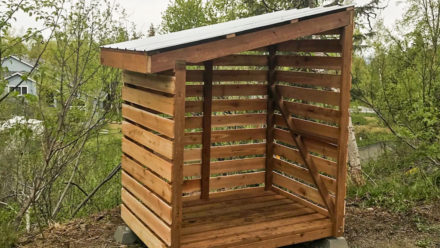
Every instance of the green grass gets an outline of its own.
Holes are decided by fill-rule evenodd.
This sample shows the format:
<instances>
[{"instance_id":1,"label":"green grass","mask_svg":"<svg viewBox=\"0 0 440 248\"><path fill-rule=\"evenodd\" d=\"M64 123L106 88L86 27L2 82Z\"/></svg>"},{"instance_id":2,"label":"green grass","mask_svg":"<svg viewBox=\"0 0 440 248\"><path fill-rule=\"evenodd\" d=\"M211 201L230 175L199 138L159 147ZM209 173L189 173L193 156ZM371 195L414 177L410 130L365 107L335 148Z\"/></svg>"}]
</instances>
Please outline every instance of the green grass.
<instances>
[{"instance_id":1,"label":"green grass","mask_svg":"<svg viewBox=\"0 0 440 248\"><path fill-rule=\"evenodd\" d=\"M358 147L363 147L381 142L395 141L395 136L385 127L384 127L379 119L375 114L355 113L351 113L352 122L355 128L356 139L357 141Z\"/></svg>"}]
</instances>

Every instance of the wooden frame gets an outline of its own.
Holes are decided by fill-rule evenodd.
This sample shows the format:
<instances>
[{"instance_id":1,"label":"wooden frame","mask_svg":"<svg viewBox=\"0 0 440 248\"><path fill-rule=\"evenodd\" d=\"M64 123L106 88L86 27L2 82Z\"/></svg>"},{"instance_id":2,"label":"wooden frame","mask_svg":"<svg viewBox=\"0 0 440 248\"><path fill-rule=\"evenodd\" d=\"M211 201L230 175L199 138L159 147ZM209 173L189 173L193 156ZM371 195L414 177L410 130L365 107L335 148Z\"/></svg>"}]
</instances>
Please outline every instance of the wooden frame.
<instances>
[{"instance_id":1,"label":"wooden frame","mask_svg":"<svg viewBox=\"0 0 440 248\"><path fill-rule=\"evenodd\" d=\"M148 247L276 247L344 234L344 227L348 122L351 80L350 76L353 28L353 8L348 9L307 19L296 19L281 25L241 34L232 34L218 40L197 43L192 45L154 54L139 52L101 49L101 64L123 69L122 110L123 119L121 217Z\"/></svg>"}]
</instances>

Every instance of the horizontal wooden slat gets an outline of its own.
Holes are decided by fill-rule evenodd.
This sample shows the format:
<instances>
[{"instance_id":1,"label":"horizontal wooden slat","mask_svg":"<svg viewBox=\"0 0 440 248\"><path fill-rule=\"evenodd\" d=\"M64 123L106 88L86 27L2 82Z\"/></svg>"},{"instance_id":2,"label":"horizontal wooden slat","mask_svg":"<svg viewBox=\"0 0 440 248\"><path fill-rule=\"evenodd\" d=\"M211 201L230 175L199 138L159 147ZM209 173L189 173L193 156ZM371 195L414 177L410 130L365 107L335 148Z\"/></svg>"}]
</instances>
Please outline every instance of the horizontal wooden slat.
<instances>
[{"instance_id":1,"label":"horizontal wooden slat","mask_svg":"<svg viewBox=\"0 0 440 248\"><path fill-rule=\"evenodd\" d=\"M314 185L314 183L313 178L312 178L308 169L283 161L279 159L274 159L274 169L287 174L292 177L295 177L310 184ZM331 193L335 193L336 187L336 183L335 179L322 175L321 174L321 178L325 184L327 188Z\"/></svg>"},{"instance_id":2,"label":"horizontal wooden slat","mask_svg":"<svg viewBox=\"0 0 440 248\"><path fill-rule=\"evenodd\" d=\"M304 72L286 71L276 71L275 75L276 81L283 82L300 84L316 86L330 88L340 88L341 80L341 76L337 75L317 73Z\"/></svg>"},{"instance_id":3,"label":"horizontal wooden slat","mask_svg":"<svg viewBox=\"0 0 440 248\"><path fill-rule=\"evenodd\" d=\"M266 110L266 99L241 99L237 100L212 100L212 112L237 111L243 111ZM185 106L185 112L203 112L203 101L186 101Z\"/></svg>"},{"instance_id":4,"label":"horizontal wooden slat","mask_svg":"<svg viewBox=\"0 0 440 248\"><path fill-rule=\"evenodd\" d=\"M173 152L173 142L169 140L159 136L151 132L134 125L128 122L124 121L122 123L122 133L127 137L145 146L166 157L172 160Z\"/></svg>"},{"instance_id":5,"label":"horizontal wooden slat","mask_svg":"<svg viewBox=\"0 0 440 248\"><path fill-rule=\"evenodd\" d=\"M282 66L300 68L326 69L331 70L340 70L342 65L342 57L316 56L297 56L281 55L277 57L277 65Z\"/></svg>"},{"instance_id":6,"label":"horizontal wooden slat","mask_svg":"<svg viewBox=\"0 0 440 248\"><path fill-rule=\"evenodd\" d=\"M218 115L212 116L211 123L211 127L223 127L236 126L257 125L266 124L266 114L237 114L235 115ZM185 117L185 129L202 128L202 117Z\"/></svg>"},{"instance_id":7,"label":"horizontal wooden slat","mask_svg":"<svg viewBox=\"0 0 440 248\"><path fill-rule=\"evenodd\" d=\"M211 174L217 174L235 172L249 170L253 170L264 169L265 163L265 157L258 157L256 158L251 158L232 160L221 161L211 162L210 166L210 170ZM183 166L183 171L184 177L200 176L201 168L201 164L191 164Z\"/></svg>"},{"instance_id":8,"label":"horizontal wooden slat","mask_svg":"<svg viewBox=\"0 0 440 248\"><path fill-rule=\"evenodd\" d=\"M154 90L166 93L175 94L175 77L171 76L156 74L147 74L139 73L128 71L123 71L123 79L124 83L134 85L140 87Z\"/></svg>"},{"instance_id":9,"label":"horizontal wooden slat","mask_svg":"<svg viewBox=\"0 0 440 248\"><path fill-rule=\"evenodd\" d=\"M293 102L283 101L284 105L290 113L307 118L320 120L338 124L339 122L340 115L340 111L332 109L320 107L312 105Z\"/></svg>"},{"instance_id":10,"label":"horizontal wooden slat","mask_svg":"<svg viewBox=\"0 0 440 248\"><path fill-rule=\"evenodd\" d=\"M322 137L325 141L330 141L336 144L339 136L339 128L332 126L315 122L292 117L293 122L295 127L298 131L310 134L316 137ZM287 124L285 122L284 118L278 114L274 114L275 124L280 127L287 128Z\"/></svg>"},{"instance_id":11,"label":"horizontal wooden slat","mask_svg":"<svg viewBox=\"0 0 440 248\"><path fill-rule=\"evenodd\" d=\"M340 95L339 92L327 91L298 87L281 85L277 85L278 90L282 96L282 97L287 98L293 98L312 102L321 103L337 106L339 106Z\"/></svg>"},{"instance_id":12,"label":"horizontal wooden slat","mask_svg":"<svg viewBox=\"0 0 440 248\"><path fill-rule=\"evenodd\" d=\"M172 164L169 162L159 157L151 152L129 140L125 138L122 138L122 151L126 154L138 161L143 165L156 173L167 180L171 182L171 174Z\"/></svg>"},{"instance_id":13,"label":"horizontal wooden slat","mask_svg":"<svg viewBox=\"0 0 440 248\"><path fill-rule=\"evenodd\" d=\"M307 199L317 203L321 205L325 206L325 204L317 189L313 188L309 186L299 182L291 179L285 176L279 174L275 172L273 172L273 183L276 185L280 186L289 190L296 194L297 194Z\"/></svg>"},{"instance_id":14,"label":"horizontal wooden slat","mask_svg":"<svg viewBox=\"0 0 440 248\"><path fill-rule=\"evenodd\" d=\"M128 207L132 212L136 216L144 223L158 236L168 245L172 244L171 243L171 230L169 226L163 222L160 218L155 215L146 207L141 203L132 195L126 190L122 189L121 195L122 201L126 207Z\"/></svg>"},{"instance_id":15,"label":"horizontal wooden slat","mask_svg":"<svg viewBox=\"0 0 440 248\"><path fill-rule=\"evenodd\" d=\"M218 158L235 157L240 156L257 155L261 155L265 153L265 147L266 149L265 143L259 143L255 144L243 144L239 145L221 146L215 146L211 147L211 159ZM186 149L184 152L184 161L195 161L201 159L201 149Z\"/></svg>"},{"instance_id":16,"label":"horizontal wooden slat","mask_svg":"<svg viewBox=\"0 0 440 248\"><path fill-rule=\"evenodd\" d=\"M139 164L129 158L125 156L122 156L122 169L126 172L132 177L141 183L146 186L152 191L169 203L171 202L171 197L172 193L170 184L169 184Z\"/></svg>"},{"instance_id":17,"label":"horizontal wooden slat","mask_svg":"<svg viewBox=\"0 0 440 248\"><path fill-rule=\"evenodd\" d=\"M172 222L172 217L171 207L164 201L159 197L153 193L146 187L142 185L124 171L122 171L121 176L122 186L131 193L150 209L158 216L170 225Z\"/></svg>"},{"instance_id":18,"label":"horizontal wooden slat","mask_svg":"<svg viewBox=\"0 0 440 248\"><path fill-rule=\"evenodd\" d=\"M255 140L264 139L266 134L265 135L266 129L264 128L257 128L253 129L247 129L229 130L211 131L211 143L224 142L238 141L245 140ZM184 145L197 144L202 144L202 138L203 132L193 132L191 133L186 133L184 139Z\"/></svg>"},{"instance_id":19,"label":"horizontal wooden slat","mask_svg":"<svg viewBox=\"0 0 440 248\"><path fill-rule=\"evenodd\" d=\"M231 82L248 81L265 82L267 79L267 71L263 70L213 70L213 82ZM203 82L203 70L188 70L186 75L187 75L186 81L191 82Z\"/></svg>"},{"instance_id":20,"label":"horizontal wooden slat","mask_svg":"<svg viewBox=\"0 0 440 248\"><path fill-rule=\"evenodd\" d=\"M232 175L227 176L213 177L210 178L210 189L213 190L223 188L231 188L239 186L251 185L256 184L260 184L264 183L264 172L254 172L252 173L248 173ZM183 193L190 193L196 191L200 191L200 179L193 179L184 181L183 186Z\"/></svg>"},{"instance_id":21,"label":"horizontal wooden slat","mask_svg":"<svg viewBox=\"0 0 440 248\"><path fill-rule=\"evenodd\" d=\"M228 96L244 96L263 95L267 95L267 86L263 84L224 84L220 85L212 85L212 91L213 97ZM203 85L186 85L186 97L201 97L203 92Z\"/></svg>"},{"instance_id":22,"label":"horizontal wooden slat","mask_svg":"<svg viewBox=\"0 0 440 248\"><path fill-rule=\"evenodd\" d=\"M122 116L127 119L132 121L145 127L163 134L171 138L174 138L174 121L169 119L164 118L152 113L142 110L126 104L122 104Z\"/></svg>"},{"instance_id":23,"label":"horizontal wooden slat","mask_svg":"<svg viewBox=\"0 0 440 248\"><path fill-rule=\"evenodd\" d=\"M121 217L124 221L129 227L139 238L145 244L149 247L165 248L169 247L162 241L143 224L134 214L127 209L127 207L122 204L121 207Z\"/></svg>"},{"instance_id":24,"label":"horizontal wooden slat","mask_svg":"<svg viewBox=\"0 0 440 248\"><path fill-rule=\"evenodd\" d=\"M280 43L277 47L278 51L289 52L327 52L342 53L342 47L339 40L292 40L286 42Z\"/></svg>"},{"instance_id":25,"label":"horizontal wooden slat","mask_svg":"<svg viewBox=\"0 0 440 248\"><path fill-rule=\"evenodd\" d=\"M265 173L263 172L256 172L252 173L238 174L234 175L226 176L215 177L210 179L210 186L212 189L225 188L232 188L232 187L248 185L255 184L259 184L264 183L264 177Z\"/></svg>"},{"instance_id":26,"label":"horizontal wooden slat","mask_svg":"<svg viewBox=\"0 0 440 248\"><path fill-rule=\"evenodd\" d=\"M127 87L122 87L122 100L133 103L141 106L147 108L161 112L172 116L174 113L174 101L173 97L169 97L162 95L138 89Z\"/></svg>"},{"instance_id":27,"label":"horizontal wooden slat","mask_svg":"<svg viewBox=\"0 0 440 248\"><path fill-rule=\"evenodd\" d=\"M297 149L290 148L279 144L274 144L274 154L280 156L284 157L284 158L294 162L297 163L304 165L303 159L302 158ZM336 175L336 168L337 164L335 162L328 160L312 155L311 155L313 161L314 161L315 165L319 171L323 172L330 176L335 177Z\"/></svg>"},{"instance_id":28,"label":"horizontal wooden slat","mask_svg":"<svg viewBox=\"0 0 440 248\"><path fill-rule=\"evenodd\" d=\"M327 143L310 139L303 137L304 142L309 150L312 152L320 154L329 157L333 158L337 158L337 146ZM275 127L274 132L274 138L282 142L290 145L295 146L295 144L289 131L283 130Z\"/></svg>"}]
</instances>

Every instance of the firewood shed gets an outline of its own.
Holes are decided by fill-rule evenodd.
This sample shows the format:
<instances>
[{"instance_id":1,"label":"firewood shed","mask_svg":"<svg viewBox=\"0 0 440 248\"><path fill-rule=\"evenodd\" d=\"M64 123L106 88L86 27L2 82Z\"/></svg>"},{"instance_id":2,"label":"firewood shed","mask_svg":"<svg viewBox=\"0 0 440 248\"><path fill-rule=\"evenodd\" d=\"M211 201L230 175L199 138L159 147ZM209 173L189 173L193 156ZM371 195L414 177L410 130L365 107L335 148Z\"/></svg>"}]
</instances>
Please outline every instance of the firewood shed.
<instances>
[{"instance_id":1,"label":"firewood shed","mask_svg":"<svg viewBox=\"0 0 440 248\"><path fill-rule=\"evenodd\" d=\"M347 144L351 79L350 75L353 31L353 6L332 6L281 11L198 28L105 46L101 47L101 61L103 65L119 68L123 70L122 107L122 196L121 214L124 221L148 247L277 247L329 237L337 237L343 235L346 190Z\"/></svg>"}]
</instances>

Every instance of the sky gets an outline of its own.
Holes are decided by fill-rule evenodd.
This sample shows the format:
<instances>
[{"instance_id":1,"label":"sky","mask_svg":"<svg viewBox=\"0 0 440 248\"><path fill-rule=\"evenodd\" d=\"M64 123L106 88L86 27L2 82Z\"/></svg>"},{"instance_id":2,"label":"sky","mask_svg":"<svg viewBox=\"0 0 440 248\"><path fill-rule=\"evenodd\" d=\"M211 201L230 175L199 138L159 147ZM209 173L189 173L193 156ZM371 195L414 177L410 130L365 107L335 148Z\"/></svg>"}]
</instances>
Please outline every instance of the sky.
<instances>
[{"instance_id":1,"label":"sky","mask_svg":"<svg viewBox=\"0 0 440 248\"><path fill-rule=\"evenodd\" d=\"M114 0L118 3L126 10L128 17L128 21L135 23L138 32L146 33L151 23L152 23L156 26L160 25L161 21L161 15L165 10L170 0ZM405 1L401 0L388 0L387 6L381 13L380 17L383 17L385 26L391 29L396 20L398 20L403 15L405 8ZM17 14L17 21L13 23L14 33L17 34L23 33L26 28L33 27L39 27L40 25L34 22L32 18L28 17L22 13ZM353 0L356 5L365 3L371 0Z\"/></svg>"}]
</instances>

